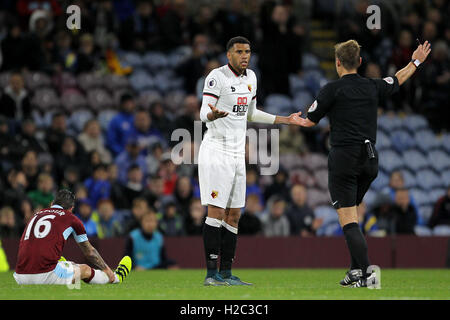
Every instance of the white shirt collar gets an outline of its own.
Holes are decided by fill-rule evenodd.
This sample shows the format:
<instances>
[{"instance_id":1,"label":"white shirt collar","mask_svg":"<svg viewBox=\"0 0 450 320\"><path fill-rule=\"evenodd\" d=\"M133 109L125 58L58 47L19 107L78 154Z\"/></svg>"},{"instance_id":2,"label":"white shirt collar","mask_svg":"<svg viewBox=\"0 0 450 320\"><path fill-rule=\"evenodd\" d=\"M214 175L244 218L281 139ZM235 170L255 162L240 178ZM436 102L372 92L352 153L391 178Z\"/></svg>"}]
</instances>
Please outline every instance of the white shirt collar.
<instances>
[{"instance_id":1,"label":"white shirt collar","mask_svg":"<svg viewBox=\"0 0 450 320\"><path fill-rule=\"evenodd\" d=\"M63 207L58 205L52 205L51 208L54 208L63 209Z\"/></svg>"}]
</instances>

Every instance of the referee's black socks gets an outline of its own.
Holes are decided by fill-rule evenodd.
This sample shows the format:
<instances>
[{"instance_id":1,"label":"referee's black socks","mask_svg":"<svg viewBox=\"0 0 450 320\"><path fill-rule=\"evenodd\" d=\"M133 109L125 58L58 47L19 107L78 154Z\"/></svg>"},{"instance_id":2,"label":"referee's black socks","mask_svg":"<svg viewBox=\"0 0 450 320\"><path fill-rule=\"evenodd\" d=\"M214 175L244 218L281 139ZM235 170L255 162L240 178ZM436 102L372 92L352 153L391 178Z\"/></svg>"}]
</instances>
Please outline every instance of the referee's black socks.
<instances>
[{"instance_id":1,"label":"referee's black socks","mask_svg":"<svg viewBox=\"0 0 450 320\"><path fill-rule=\"evenodd\" d=\"M355 222L344 225L343 230L346 242L352 258L352 269L361 269L364 277L366 275L367 269L370 265L368 257L368 250L366 241L364 236L361 231L360 226Z\"/></svg>"},{"instance_id":2,"label":"referee's black socks","mask_svg":"<svg viewBox=\"0 0 450 320\"><path fill-rule=\"evenodd\" d=\"M223 278L227 278L231 277L231 271L233 260L235 256L236 247L237 239L237 228L230 225L224 221L222 222L221 239L221 254L220 269L220 273Z\"/></svg>"},{"instance_id":3,"label":"referee's black socks","mask_svg":"<svg viewBox=\"0 0 450 320\"><path fill-rule=\"evenodd\" d=\"M221 220L216 219L207 217L203 228L203 238L207 270L207 277L213 277L217 272L217 263L221 245Z\"/></svg>"}]
</instances>

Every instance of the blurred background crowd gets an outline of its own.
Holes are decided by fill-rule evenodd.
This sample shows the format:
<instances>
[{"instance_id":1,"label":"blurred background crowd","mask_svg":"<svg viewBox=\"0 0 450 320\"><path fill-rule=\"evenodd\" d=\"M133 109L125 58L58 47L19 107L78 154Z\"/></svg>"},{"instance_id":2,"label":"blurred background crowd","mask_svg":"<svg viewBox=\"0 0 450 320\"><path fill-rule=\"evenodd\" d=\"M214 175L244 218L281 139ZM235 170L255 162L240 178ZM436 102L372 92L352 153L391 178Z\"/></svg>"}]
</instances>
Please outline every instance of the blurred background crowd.
<instances>
[{"instance_id":1,"label":"blurred background crowd","mask_svg":"<svg viewBox=\"0 0 450 320\"><path fill-rule=\"evenodd\" d=\"M194 121L198 121L204 77L213 69L227 63L224 46L232 36L246 36L252 43L251 67L258 76L258 108L281 115L307 109L323 85L335 78L333 44L353 38L362 45L361 75L376 78L392 75L409 62L418 40L432 42L432 55L391 100L381 102L377 146L380 157L380 172L359 211L361 225L366 235L381 236L395 234L450 235L450 116L449 112L450 72L449 44L450 38L450 2L445 0L372 1L304 0L269 1L265 0L198 1L188 0L101 0L97 1L5 0L0 3L0 238L20 236L26 223L37 209L48 207L57 188L67 188L75 192L78 200L74 212L84 223L89 237L107 238L127 235L142 224L142 217L152 214L158 219L149 228L167 236L200 235L206 211L200 202L196 165L173 163L170 150L179 142L171 139L173 129L184 128L194 136ZM289 236L329 236L341 234L335 210L331 207L327 187L328 122L324 118L318 126L304 131L294 127L280 127L280 171L273 176L260 175L260 165L249 165L247 169L247 201L239 226L240 235ZM66 8L73 3L81 8L81 30L68 30ZM367 7L376 3L381 9L381 30L366 28ZM251 124L255 128L273 128ZM199 146L192 142L192 151Z\"/></svg>"}]
</instances>

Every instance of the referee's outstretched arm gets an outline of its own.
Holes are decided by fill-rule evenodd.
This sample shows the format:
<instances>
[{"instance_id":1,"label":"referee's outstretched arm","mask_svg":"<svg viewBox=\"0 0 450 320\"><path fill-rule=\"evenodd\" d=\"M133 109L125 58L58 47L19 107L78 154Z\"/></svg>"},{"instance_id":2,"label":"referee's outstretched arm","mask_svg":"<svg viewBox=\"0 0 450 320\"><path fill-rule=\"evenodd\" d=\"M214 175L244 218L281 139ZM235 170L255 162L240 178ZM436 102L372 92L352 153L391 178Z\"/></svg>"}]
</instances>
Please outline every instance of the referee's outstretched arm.
<instances>
[{"instance_id":1,"label":"referee's outstretched arm","mask_svg":"<svg viewBox=\"0 0 450 320\"><path fill-rule=\"evenodd\" d=\"M431 51L431 45L427 40L423 45L419 44L417 48L413 53L412 57L412 61L405 67L397 72L395 75L398 80L400 86L409 79L414 73L419 65L424 62L427 57Z\"/></svg>"}]
</instances>

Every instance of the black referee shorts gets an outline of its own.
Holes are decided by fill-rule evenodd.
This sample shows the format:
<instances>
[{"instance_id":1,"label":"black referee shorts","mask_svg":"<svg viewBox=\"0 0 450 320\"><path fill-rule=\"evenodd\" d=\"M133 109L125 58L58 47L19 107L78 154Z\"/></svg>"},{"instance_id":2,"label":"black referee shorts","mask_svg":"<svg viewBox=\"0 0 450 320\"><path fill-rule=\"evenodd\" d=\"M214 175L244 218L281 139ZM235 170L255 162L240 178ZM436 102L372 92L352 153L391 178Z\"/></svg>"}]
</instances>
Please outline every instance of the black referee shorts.
<instances>
[{"instance_id":1,"label":"black referee shorts","mask_svg":"<svg viewBox=\"0 0 450 320\"><path fill-rule=\"evenodd\" d=\"M329 153L328 160L328 185L333 207L337 209L344 207L350 207L359 205L362 201L373 180L377 177L378 171L378 154L374 147L375 158L369 160L365 144L354 146L332 147Z\"/></svg>"}]
</instances>

